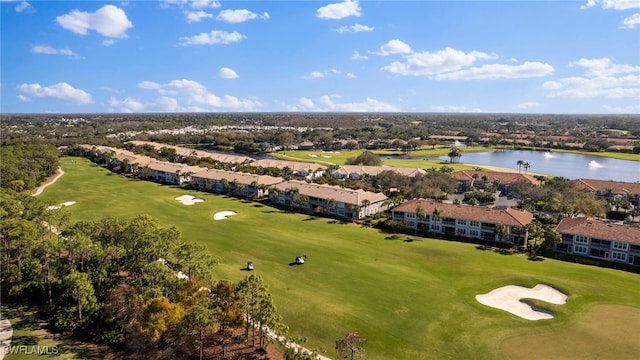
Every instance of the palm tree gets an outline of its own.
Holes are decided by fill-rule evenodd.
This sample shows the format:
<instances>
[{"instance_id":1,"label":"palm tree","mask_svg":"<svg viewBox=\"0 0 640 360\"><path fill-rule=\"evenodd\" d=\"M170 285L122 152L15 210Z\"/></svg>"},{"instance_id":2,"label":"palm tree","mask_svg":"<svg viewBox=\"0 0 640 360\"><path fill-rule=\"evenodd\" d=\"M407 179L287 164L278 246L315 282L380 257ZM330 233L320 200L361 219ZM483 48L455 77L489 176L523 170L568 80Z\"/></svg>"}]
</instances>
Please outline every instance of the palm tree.
<instances>
[{"instance_id":1,"label":"palm tree","mask_svg":"<svg viewBox=\"0 0 640 360\"><path fill-rule=\"evenodd\" d=\"M364 206L365 210L365 216L368 216L368 213L370 202L371 201L366 199L362 201L362 205Z\"/></svg>"},{"instance_id":2,"label":"palm tree","mask_svg":"<svg viewBox=\"0 0 640 360\"><path fill-rule=\"evenodd\" d=\"M223 189L223 193L228 193L229 189L229 181L226 179L222 179L220 182L222 183Z\"/></svg>"},{"instance_id":3,"label":"palm tree","mask_svg":"<svg viewBox=\"0 0 640 360\"><path fill-rule=\"evenodd\" d=\"M522 160L518 160L517 162L519 173L521 172L521 168L524 164L525 162Z\"/></svg>"},{"instance_id":4,"label":"palm tree","mask_svg":"<svg viewBox=\"0 0 640 360\"><path fill-rule=\"evenodd\" d=\"M454 163L456 159L459 159L462 155L462 153L460 149L456 147L452 147L449 152L448 155L449 158L450 156L450 162L453 163Z\"/></svg>"},{"instance_id":5,"label":"palm tree","mask_svg":"<svg viewBox=\"0 0 640 360\"><path fill-rule=\"evenodd\" d=\"M435 208L434 209L432 215L432 219L435 221L439 220L442 213L442 209L441 209L437 207Z\"/></svg>"},{"instance_id":6,"label":"palm tree","mask_svg":"<svg viewBox=\"0 0 640 360\"><path fill-rule=\"evenodd\" d=\"M479 205L479 201L475 197L468 200L470 206L474 207L478 205Z\"/></svg>"},{"instance_id":7,"label":"palm tree","mask_svg":"<svg viewBox=\"0 0 640 360\"><path fill-rule=\"evenodd\" d=\"M425 209L421 206L420 205L416 207L415 213L417 218L419 219L423 219L426 217L426 213Z\"/></svg>"},{"instance_id":8,"label":"palm tree","mask_svg":"<svg viewBox=\"0 0 640 360\"><path fill-rule=\"evenodd\" d=\"M532 166L527 162L526 161L523 165L523 166L525 170L525 175L527 174L527 170Z\"/></svg>"}]
</instances>

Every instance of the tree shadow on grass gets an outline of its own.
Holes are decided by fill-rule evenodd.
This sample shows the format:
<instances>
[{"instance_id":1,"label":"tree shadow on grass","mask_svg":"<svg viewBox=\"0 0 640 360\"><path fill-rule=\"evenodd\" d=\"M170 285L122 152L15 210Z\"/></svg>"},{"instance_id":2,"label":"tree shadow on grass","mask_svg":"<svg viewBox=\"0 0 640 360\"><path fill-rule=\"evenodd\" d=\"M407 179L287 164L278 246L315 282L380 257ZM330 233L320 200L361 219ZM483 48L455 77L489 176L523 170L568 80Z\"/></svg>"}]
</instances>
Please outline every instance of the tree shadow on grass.
<instances>
[{"instance_id":1,"label":"tree shadow on grass","mask_svg":"<svg viewBox=\"0 0 640 360\"><path fill-rule=\"evenodd\" d=\"M306 218L301 221L311 221L319 219L316 217L310 216Z\"/></svg>"},{"instance_id":2,"label":"tree shadow on grass","mask_svg":"<svg viewBox=\"0 0 640 360\"><path fill-rule=\"evenodd\" d=\"M255 204L253 205L252 206L252 207L256 208L260 208L265 206L261 204Z\"/></svg>"},{"instance_id":3,"label":"tree shadow on grass","mask_svg":"<svg viewBox=\"0 0 640 360\"><path fill-rule=\"evenodd\" d=\"M329 224L341 224L339 225L349 224L350 222L339 220L332 220L327 223Z\"/></svg>"},{"instance_id":4,"label":"tree shadow on grass","mask_svg":"<svg viewBox=\"0 0 640 360\"><path fill-rule=\"evenodd\" d=\"M413 237L401 235L399 234L395 234L387 236L383 239L391 241L396 241L400 240L406 243L410 243L418 241L424 241L421 239L417 239Z\"/></svg>"}]
</instances>

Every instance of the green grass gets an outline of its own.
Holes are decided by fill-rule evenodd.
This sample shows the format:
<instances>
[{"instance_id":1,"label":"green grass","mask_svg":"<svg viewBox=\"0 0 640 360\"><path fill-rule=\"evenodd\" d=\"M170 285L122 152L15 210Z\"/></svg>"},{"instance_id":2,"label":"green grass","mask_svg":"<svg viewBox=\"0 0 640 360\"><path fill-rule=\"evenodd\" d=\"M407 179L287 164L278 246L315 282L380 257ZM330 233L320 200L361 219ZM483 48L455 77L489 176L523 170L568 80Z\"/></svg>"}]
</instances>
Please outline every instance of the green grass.
<instances>
[{"instance_id":1,"label":"green grass","mask_svg":"<svg viewBox=\"0 0 640 360\"><path fill-rule=\"evenodd\" d=\"M53 333L48 330L46 321L38 320L35 308L26 306L10 307L3 306L2 314L8 318L12 325L13 333L11 345L16 353L6 355L5 360L26 360L35 358L42 359L58 359L62 360L81 359L91 360L104 358L105 354L94 345L72 337L59 334ZM19 346L27 346L20 350ZM41 354L37 353L39 350Z\"/></svg>"},{"instance_id":2,"label":"green grass","mask_svg":"<svg viewBox=\"0 0 640 360\"><path fill-rule=\"evenodd\" d=\"M374 153L380 156L399 155L407 154L412 157L417 157L410 159L397 158L391 159L383 159L383 165L398 167L406 167L428 169L434 167L438 169L444 165L453 167L454 171L465 170L473 170L473 166L458 163L452 164L438 160L430 160L426 157L443 156L448 154L450 148L435 148L437 149L419 150L409 152L389 150L373 150ZM269 154L277 159L310 162L314 162L318 164L344 166L348 158L355 158L366 150L358 150L323 151L319 150L292 150L282 151ZM465 147L460 149L465 153L491 151L491 150L484 147Z\"/></svg>"},{"instance_id":3,"label":"green grass","mask_svg":"<svg viewBox=\"0 0 640 360\"><path fill-rule=\"evenodd\" d=\"M621 160L640 161L640 154L636 154L616 152L604 151L597 152L593 152L577 150L573 150L553 149L552 152L561 152L578 154L594 156L605 157L617 159Z\"/></svg>"},{"instance_id":4,"label":"green grass","mask_svg":"<svg viewBox=\"0 0 640 360\"><path fill-rule=\"evenodd\" d=\"M247 275L241 270L249 260L254 262L257 274L263 276L269 285L279 310L294 335L308 337L307 347L325 349L330 357L334 357L335 341L351 331L358 331L367 341L367 359L508 359L513 357L501 344L514 336L541 335L566 339L563 344L568 348L578 348L589 345L593 338L572 336L575 325L591 323L590 309L599 304L629 307L640 311L640 275L607 269L546 259L542 261L528 261L524 255L502 255L496 252L478 250L475 245L387 233L333 220L289 213L266 206L236 199L124 178L80 158L62 158L65 175L40 196L52 204L73 201L78 203L65 209L73 220L96 219L106 215L129 218L146 212L168 226L175 225L182 233L184 239L203 245L219 263L214 270L218 278L236 281ZM555 319L531 322L478 303L474 296L505 285L535 286L538 282L554 286L569 295L567 304L546 306L557 314ZM620 334L637 334L640 330L639 322L622 322L616 326ZM184 194L191 194L206 200L193 206L180 205L174 198ZM213 221L213 214L223 210L233 210L239 214L222 221ZM307 263L302 266L288 266L297 255L308 255ZM537 359L536 353L532 351L521 359ZM640 347L629 343L630 348L640 351Z\"/></svg>"}]
</instances>

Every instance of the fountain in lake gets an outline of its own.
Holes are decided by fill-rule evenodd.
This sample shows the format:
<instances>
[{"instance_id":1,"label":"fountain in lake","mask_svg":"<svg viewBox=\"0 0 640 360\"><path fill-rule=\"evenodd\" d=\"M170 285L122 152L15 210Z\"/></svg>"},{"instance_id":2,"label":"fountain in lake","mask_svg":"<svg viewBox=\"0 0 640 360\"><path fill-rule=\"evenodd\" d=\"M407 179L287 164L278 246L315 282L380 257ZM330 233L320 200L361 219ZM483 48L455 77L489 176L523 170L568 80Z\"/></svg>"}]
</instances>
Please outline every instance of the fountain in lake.
<instances>
[{"instance_id":1,"label":"fountain in lake","mask_svg":"<svg viewBox=\"0 0 640 360\"><path fill-rule=\"evenodd\" d=\"M600 168L605 167L596 161L594 160L591 161L588 164L589 169L590 168Z\"/></svg>"},{"instance_id":2,"label":"fountain in lake","mask_svg":"<svg viewBox=\"0 0 640 360\"><path fill-rule=\"evenodd\" d=\"M549 153L548 151L543 154L543 156L546 160L547 159L555 158L556 156L550 152Z\"/></svg>"}]
</instances>

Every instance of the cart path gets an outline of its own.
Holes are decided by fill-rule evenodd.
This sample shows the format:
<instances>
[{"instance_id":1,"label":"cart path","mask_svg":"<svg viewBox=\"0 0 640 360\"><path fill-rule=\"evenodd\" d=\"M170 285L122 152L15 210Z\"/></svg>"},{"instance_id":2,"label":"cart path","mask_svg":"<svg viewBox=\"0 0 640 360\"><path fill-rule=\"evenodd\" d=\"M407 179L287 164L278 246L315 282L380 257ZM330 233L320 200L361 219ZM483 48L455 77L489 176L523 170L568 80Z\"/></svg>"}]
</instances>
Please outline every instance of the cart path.
<instances>
[{"instance_id":1,"label":"cart path","mask_svg":"<svg viewBox=\"0 0 640 360\"><path fill-rule=\"evenodd\" d=\"M33 195L33 196L37 196L41 194L44 190L44 189L50 185L54 184L64 173L64 171L60 168L58 168L57 173L55 176L37 188L37 189Z\"/></svg>"},{"instance_id":2,"label":"cart path","mask_svg":"<svg viewBox=\"0 0 640 360\"><path fill-rule=\"evenodd\" d=\"M11 324L9 320L4 317L0 317L0 360L2 360L10 346L13 332Z\"/></svg>"}]
</instances>

